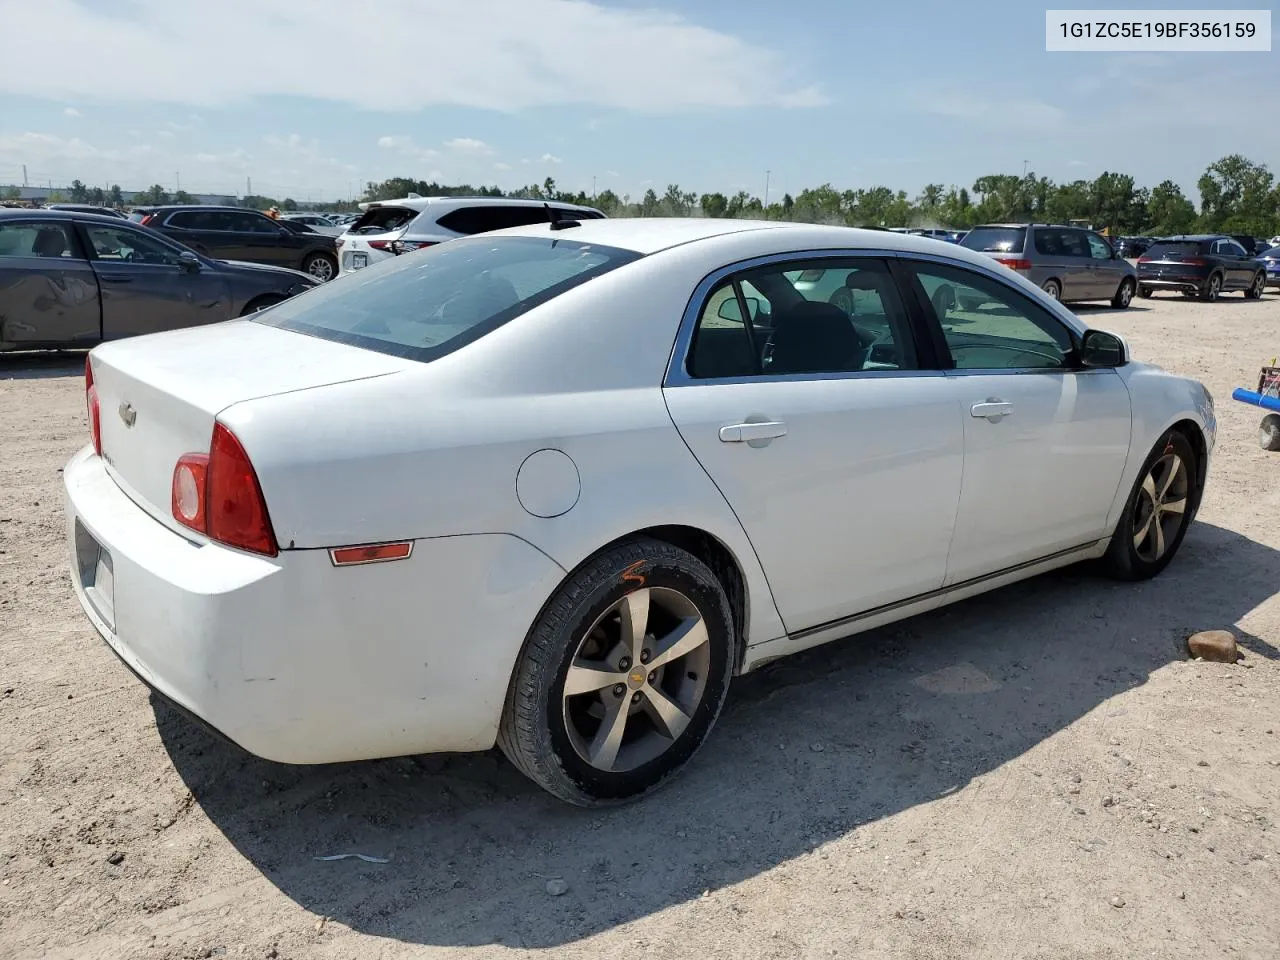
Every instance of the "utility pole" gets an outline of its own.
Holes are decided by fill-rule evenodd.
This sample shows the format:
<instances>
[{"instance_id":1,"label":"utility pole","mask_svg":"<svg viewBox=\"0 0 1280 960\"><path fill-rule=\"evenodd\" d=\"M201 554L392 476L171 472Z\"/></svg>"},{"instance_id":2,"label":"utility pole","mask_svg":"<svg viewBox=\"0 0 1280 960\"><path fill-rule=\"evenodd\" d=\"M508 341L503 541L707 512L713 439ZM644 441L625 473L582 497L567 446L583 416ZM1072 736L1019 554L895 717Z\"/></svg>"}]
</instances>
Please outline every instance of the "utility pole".
<instances>
[{"instance_id":1,"label":"utility pole","mask_svg":"<svg viewBox=\"0 0 1280 960\"><path fill-rule=\"evenodd\" d=\"M22 166L23 174L23 184L24 188L29 187L28 176L27 171L27 167L24 163Z\"/></svg>"},{"instance_id":2,"label":"utility pole","mask_svg":"<svg viewBox=\"0 0 1280 960\"><path fill-rule=\"evenodd\" d=\"M246 176L246 198L252 195L251 181L251 177Z\"/></svg>"},{"instance_id":3,"label":"utility pole","mask_svg":"<svg viewBox=\"0 0 1280 960\"><path fill-rule=\"evenodd\" d=\"M1023 169L1022 174L1024 178L1025 178L1029 161L1024 159L1023 164Z\"/></svg>"},{"instance_id":4,"label":"utility pole","mask_svg":"<svg viewBox=\"0 0 1280 960\"><path fill-rule=\"evenodd\" d=\"M596 190L597 178L593 174L592 183L592 198L593 203L597 195Z\"/></svg>"},{"instance_id":5,"label":"utility pole","mask_svg":"<svg viewBox=\"0 0 1280 960\"><path fill-rule=\"evenodd\" d=\"M771 171L766 169L766 176L764 194L764 201L763 206L767 209L768 205L769 191Z\"/></svg>"},{"instance_id":6,"label":"utility pole","mask_svg":"<svg viewBox=\"0 0 1280 960\"><path fill-rule=\"evenodd\" d=\"M180 171L175 171L175 192L181 192L180 175Z\"/></svg>"}]
</instances>

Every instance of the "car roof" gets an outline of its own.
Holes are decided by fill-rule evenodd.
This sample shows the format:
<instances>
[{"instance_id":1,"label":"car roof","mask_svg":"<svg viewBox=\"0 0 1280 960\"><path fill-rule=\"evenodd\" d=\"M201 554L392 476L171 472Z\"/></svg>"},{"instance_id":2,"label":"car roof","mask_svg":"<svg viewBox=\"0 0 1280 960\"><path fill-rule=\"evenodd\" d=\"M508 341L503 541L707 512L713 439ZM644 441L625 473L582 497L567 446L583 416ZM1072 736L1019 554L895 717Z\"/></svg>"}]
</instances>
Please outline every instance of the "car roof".
<instances>
[{"instance_id":1,"label":"car roof","mask_svg":"<svg viewBox=\"0 0 1280 960\"><path fill-rule=\"evenodd\" d=\"M778 241L781 248L799 251L807 249L877 249L897 252L935 254L943 247L949 256L985 264L988 259L942 240L878 229L827 226L780 221L744 220L692 217L688 218L622 218L585 220L575 227L551 232L549 224L536 224L485 233L485 237L501 236L548 237L599 244L628 250L645 255L678 246L751 231L779 231Z\"/></svg>"},{"instance_id":2,"label":"car roof","mask_svg":"<svg viewBox=\"0 0 1280 960\"><path fill-rule=\"evenodd\" d=\"M1176 235L1159 238L1158 242L1180 242L1203 241L1222 239L1232 239L1226 235L1220 234L1195 234L1191 235Z\"/></svg>"},{"instance_id":3,"label":"car roof","mask_svg":"<svg viewBox=\"0 0 1280 960\"><path fill-rule=\"evenodd\" d=\"M75 209L57 209L43 208L35 209L13 208L0 208L0 219L19 219L82 220L90 222L109 222L117 226L121 225L123 221L120 217L109 214L97 214Z\"/></svg>"},{"instance_id":4,"label":"car roof","mask_svg":"<svg viewBox=\"0 0 1280 960\"><path fill-rule=\"evenodd\" d=\"M565 209L600 212L594 208L562 201L527 198L502 198L473 196L465 197L449 196L421 197L415 196L402 198L367 202L358 205L362 211L384 207L403 207L421 212L432 207L447 206L466 206L481 204L488 206L537 207L549 205L557 209Z\"/></svg>"}]
</instances>

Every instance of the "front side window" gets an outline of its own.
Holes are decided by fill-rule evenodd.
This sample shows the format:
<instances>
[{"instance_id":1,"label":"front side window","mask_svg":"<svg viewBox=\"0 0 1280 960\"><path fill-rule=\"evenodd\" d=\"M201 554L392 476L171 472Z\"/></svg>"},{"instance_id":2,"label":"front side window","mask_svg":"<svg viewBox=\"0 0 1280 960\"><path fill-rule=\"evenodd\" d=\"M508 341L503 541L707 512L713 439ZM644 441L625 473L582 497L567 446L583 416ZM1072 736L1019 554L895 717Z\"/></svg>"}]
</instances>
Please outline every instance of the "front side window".
<instances>
[{"instance_id":1,"label":"front side window","mask_svg":"<svg viewBox=\"0 0 1280 960\"><path fill-rule=\"evenodd\" d=\"M59 259L76 257L75 250L65 225L53 222L3 221L0 225L0 258L42 258Z\"/></svg>"},{"instance_id":2,"label":"front side window","mask_svg":"<svg viewBox=\"0 0 1280 960\"><path fill-rule=\"evenodd\" d=\"M941 330L956 370L1021 369L1064 369L1071 368L1074 346L1070 331L1047 311L998 281L964 269L922 263L914 265L915 274Z\"/></svg>"},{"instance_id":3,"label":"front side window","mask_svg":"<svg viewBox=\"0 0 1280 960\"><path fill-rule=\"evenodd\" d=\"M751 269L724 279L712 291L699 314L686 363L686 372L695 379L812 374L839 374L916 368L916 354L907 316L893 278L884 262L870 257L810 262L790 262Z\"/></svg>"},{"instance_id":4,"label":"front side window","mask_svg":"<svg viewBox=\"0 0 1280 960\"><path fill-rule=\"evenodd\" d=\"M1108 260L1113 259L1113 250L1106 240L1097 234L1089 233L1086 235L1092 259L1099 260Z\"/></svg>"},{"instance_id":5,"label":"front side window","mask_svg":"<svg viewBox=\"0 0 1280 960\"><path fill-rule=\"evenodd\" d=\"M414 360L429 361L444 356L576 286L640 258L634 251L558 239L503 237L456 240L426 249L414 255L392 259L361 273L359 281L329 283L253 317L254 321Z\"/></svg>"},{"instance_id":6,"label":"front side window","mask_svg":"<svg viewBox=\"0 0 1280 960\"><path fill-rule=\"evenodd\" d=\"M176 265L180 263L179 251L139 231L124 227L85 224L85 231L99 261L160 265Z\"/></svg>"}]
</instances>

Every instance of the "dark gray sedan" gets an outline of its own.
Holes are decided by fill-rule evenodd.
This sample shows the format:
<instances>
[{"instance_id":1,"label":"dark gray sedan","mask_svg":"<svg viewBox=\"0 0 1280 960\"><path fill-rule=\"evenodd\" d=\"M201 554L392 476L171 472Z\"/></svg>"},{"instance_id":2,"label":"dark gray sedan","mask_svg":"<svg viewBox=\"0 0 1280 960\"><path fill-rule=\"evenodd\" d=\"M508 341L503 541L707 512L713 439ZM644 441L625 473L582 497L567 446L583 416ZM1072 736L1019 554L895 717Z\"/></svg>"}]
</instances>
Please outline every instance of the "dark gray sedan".
<instances>
[{"instance_id":1,"label":"dark gray sedan","mask_svg":"<svg viewBox=\"0 0 1280 960\"><path fill-rule=\"evenodd\" d=\"M210 259L150 230L118 218L63 210L0 209L0 351L89 347L102 341L234 319L278 303L319 284L317 279L292 269Z\"/></svg>"}]
</instances>

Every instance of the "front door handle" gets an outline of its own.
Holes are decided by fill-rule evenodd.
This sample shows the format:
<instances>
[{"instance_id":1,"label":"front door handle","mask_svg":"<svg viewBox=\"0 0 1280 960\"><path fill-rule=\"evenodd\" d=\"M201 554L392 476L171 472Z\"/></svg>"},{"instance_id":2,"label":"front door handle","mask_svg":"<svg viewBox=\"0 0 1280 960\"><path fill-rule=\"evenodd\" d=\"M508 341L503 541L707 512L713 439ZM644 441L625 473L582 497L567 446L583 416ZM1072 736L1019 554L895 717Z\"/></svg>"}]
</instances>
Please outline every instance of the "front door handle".
<instances>
[{"instance_id":1,"label":"front door handle","mask_svg":"<svg viewBox=\"0 0 1280 960\"><path fill-rule=\"evenodd\" d=\"M787 426L785 422L770 421L766 422L754 422L734 424L721 427L719 431L719 437L722 442L747 442L779 438L787 435Z\"/></svg>"},{"instance_id":2,"label":"front door handle","mask_svg":"<svg viewBox=\"0 0 1280 960\"><path fill-rule=\"evenodd\" d=\"M994 422L1013 413L1013 403L1002 401L995 398L990 398L986 402L976 403L971 406L971 416L975 418L984 418Z\"/></svg>"},{"instance_id":3,"label":"front door handle","mask_svg":"<svg viewBox=\"0 0 1280 960\"><path fill-rule=\"evenodd\" d=\"M133 282L133 277L125 275L100 274L98 279L108 283L128 283Z\"/></svg>"}]
</instances>

